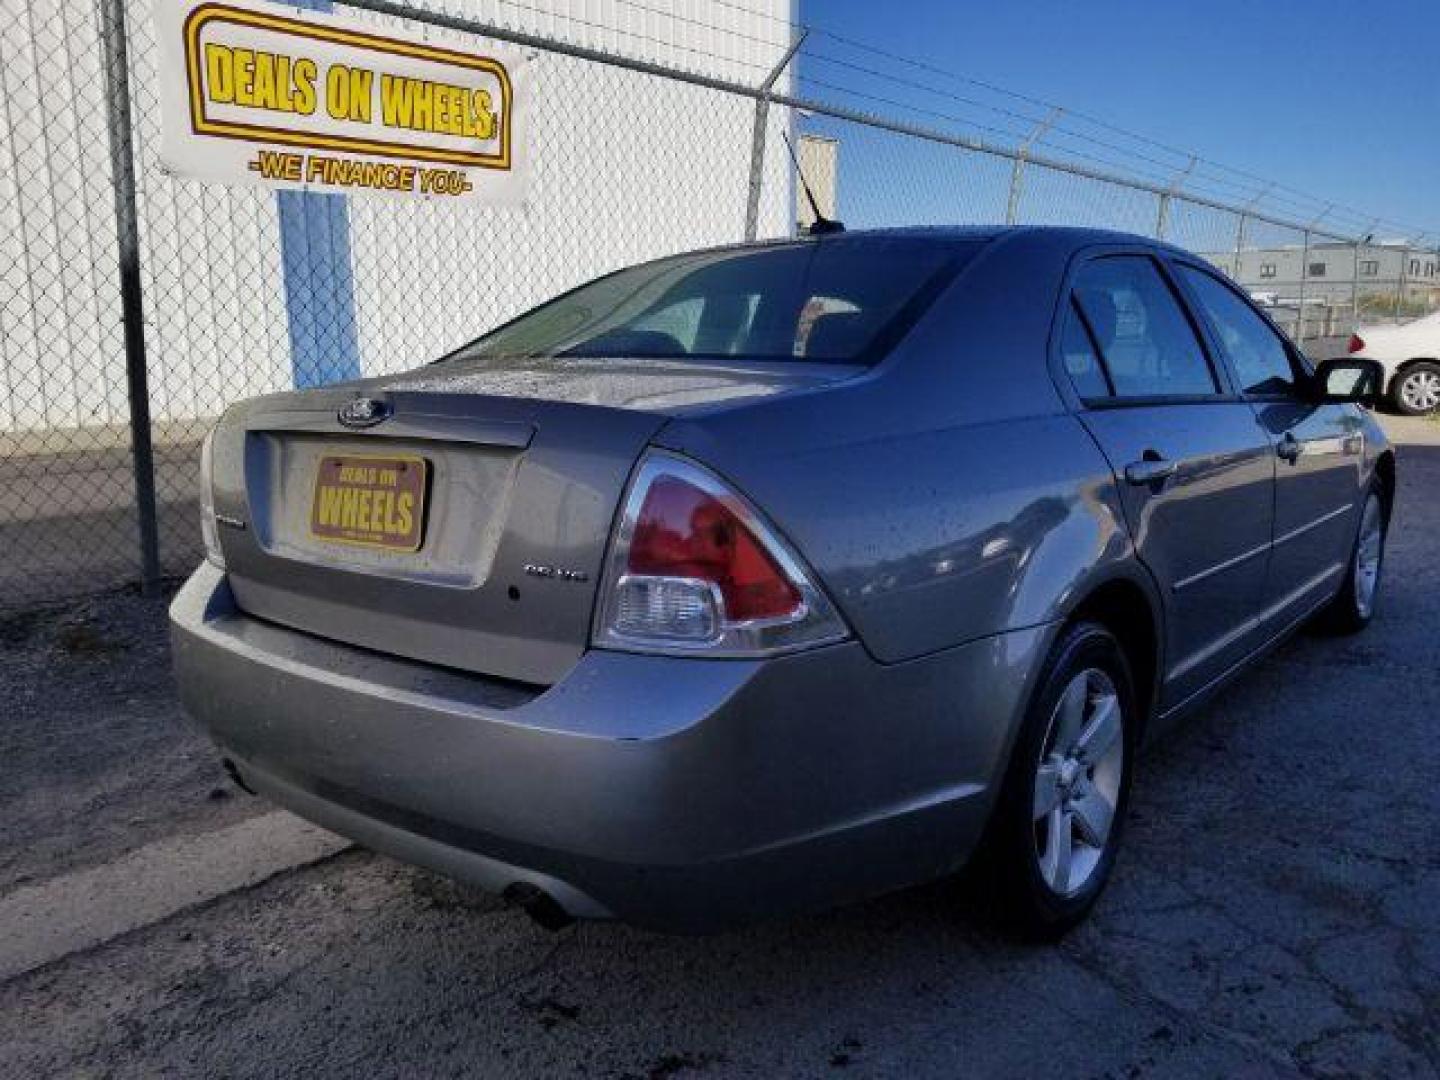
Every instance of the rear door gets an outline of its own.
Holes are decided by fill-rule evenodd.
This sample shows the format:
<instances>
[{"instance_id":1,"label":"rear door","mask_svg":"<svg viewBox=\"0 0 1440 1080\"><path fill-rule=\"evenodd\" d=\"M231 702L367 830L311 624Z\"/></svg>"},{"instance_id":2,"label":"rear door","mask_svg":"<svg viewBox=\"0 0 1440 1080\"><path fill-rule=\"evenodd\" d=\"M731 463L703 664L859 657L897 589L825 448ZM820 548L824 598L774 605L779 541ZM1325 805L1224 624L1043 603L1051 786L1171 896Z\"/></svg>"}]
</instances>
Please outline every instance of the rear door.
<instances>
[{"instance_id":1,"label":"rear door","mask_svg":"<svg viewBox=\"0 0 1440 1080\"><path fill-rule=\"evenodd\" d=\"M1272 525L1274 462L1272 446L1250 407L1235 395L1224 367L1212 361L1164 266L1144 250L1115 250L1092 255L1072 271L1060 339L1061 362L1082 406L1079 416L1107 456L1118 479L1124 509L1139 555L1160 584L1166 607L1166 665L1161 705L1182 701L1245 656L1257 641Z\"/></svg>"},{"instance_id":2,"label":"rear door","mask_svg":"<svg viewBox=\"0 0 1440 1080\"><path fill-rule=\"evenodd\" d=\"M1273 630L1296 619L1333 593L1343 573L1358 524L1355 516L1363 470L1363 420L1354 406L1307 402L1298 389L1308 372L1293 346L1231 286L1206 267L1191 263L1178 263L1178 273L1232 371L1239 387L1267 434L1276 458L1275 536L1267 576L1265 609Z\"/></svg>"}]
</instances>

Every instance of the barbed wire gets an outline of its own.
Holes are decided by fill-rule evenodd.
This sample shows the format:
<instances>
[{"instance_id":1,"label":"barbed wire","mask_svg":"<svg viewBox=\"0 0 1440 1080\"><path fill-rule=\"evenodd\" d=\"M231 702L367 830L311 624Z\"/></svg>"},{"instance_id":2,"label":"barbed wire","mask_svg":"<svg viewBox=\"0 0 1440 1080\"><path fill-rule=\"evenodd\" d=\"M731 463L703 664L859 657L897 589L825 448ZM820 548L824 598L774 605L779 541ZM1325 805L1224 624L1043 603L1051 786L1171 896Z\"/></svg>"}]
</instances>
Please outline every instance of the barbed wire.
<instances>
[{"instance_id":1,"label":"barbed wire","mask_svg":"<svg viewBox=\"0 0 1440 1080\"><path fill-rule=\"evenodd\" d=\"M878 46L812 24L807 27L811 35L825 37L843 45L920 70L1048 110L1061 109L1065 115L1127 139L1176 156L1181 161L1172 167L1180 170L1192 157L1199 166L1245 179L1262 186L1248 189L1251 196L1265 196L1266 201L1292 206L1302 211L1350 214L1356 222L1374 222L1413 230L1419 227L1386 218L1315 195L1248 170L1224 163L1120 126L1089 113L1057 102L1019 92ZM1278 196L1277 192L1285 192L1304 200L1302 204ZM1426 228L1423 233L1434 232L1434 228Z\"/></svg>"},{"instance_id":2,"label":"barbed wire","mask_svg":"<svg viewBox=\"0 0 1440 1080\"><path fill-rule=\"evenodd\" d=\"M1362 210L1113 123L1087 111L961 73L944 66L844 34L812 21L806 23L731 0L711 0L712 7L731 11L750 20L784 28L790 37L802 33L935 76L1041 110L1039 114L985 101L804 46L798 53L804 60L840 68L894 85L941 97L997 118L1025 123L1027 129L1020 132L997 121L943 112L803 74L800 83L956 124L1011 140L1011 150L1030 140L1032 132L1057 110L1065 119L1052 121L1044 135L1032 141L1080 161L1101 163L1149 182L1171 182L1185 173L1180 190L1218 199L1238 198L1241 205L1340 225L1345 222L1358 229L1391 228L1420 237L1437 231ZM789 43L639 0L614 0L617 4L715 34L775 49L777 60ZM600 24L579 17L561 14L562 18L615 35L694 53L707 52L654 37ZM543 13L520 0L498 0L506 5ZM731 59L732 63L755 70L767 69L765 64ZM1080 128L1087 126L1123 141L1117 142ZM1108 152L1109 156L1080 149L1074 143ZM1231 194L1217 195L1216 187Z\"/></svg>"},{"instance_id":3,"label":"barbed wire","mask_svg":"<svg viewBox=\"0 0 1440 1080\"><path fill-rule=\"evenodd\" d=\"M1123 165L1113 160L1080 153L1058 141L1057 136L1067 135L1093 146L1130 156L1164 170L1162 174L1140 174L1161 181L1172 181L1181 168L1177 164L1134 152L1125 147L1078 132L1055 119L1053 114L1064 111L1057 106L1049 116L1039 116L994 106L919 82L802 48L798 54L803 58L834 65L899 85L921 90L951 100L1025 122L1029 127L1024 131L1006 133L1023 140L1031 140L1033 133L1043 126L1045 133L1033 139L1032 145L1044 145L1084 160L1101 161L1113 167L1134 169L1134 165ZM1215 181L1240 192L1253 194L1253 190L1229 181ZM816 85L833 86L810 78L805 81ZM915 109L906 103L890 102L903 108ZM991 132L1002 130L988 127Z\"/></svg>"}]
</instances>

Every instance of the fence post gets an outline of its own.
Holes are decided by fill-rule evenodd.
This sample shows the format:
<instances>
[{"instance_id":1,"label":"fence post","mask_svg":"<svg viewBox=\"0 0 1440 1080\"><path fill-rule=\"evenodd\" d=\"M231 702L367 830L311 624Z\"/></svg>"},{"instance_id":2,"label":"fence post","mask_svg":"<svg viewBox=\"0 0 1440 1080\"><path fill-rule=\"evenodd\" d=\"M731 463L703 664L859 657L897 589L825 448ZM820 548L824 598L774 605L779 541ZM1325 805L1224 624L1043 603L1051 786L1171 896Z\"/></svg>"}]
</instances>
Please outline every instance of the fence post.
<instances>
[{"instance_id":1,"label":"fence post","mask_svg":"<svg viewBox=\"0 0 1440 1080\"><path fill-rule=\"evenodd\" d=\"M1171 201L1174 196L1180 193L1186 180L1194 170L1198 163L1197 157L1191 156L1185 169L1178 174L1166 190L1160 194L1157 215L1155 234L1157 240L1163 240L1168 221Z\"/></svg>"},{"instance_id":2,"label":"fence post","mask_svg":"<svg viewBox=\"0 0 1440 1080\"><path fill-rule=\"evenodd\" d=\"M1014 225L1017 219L1022 180L1023 168L1025 158L1023 152L1016 155L1012 163L1012 173L1010 183L1005 222L1008 225Z\"/></svg>"},{"instance_id":3,"label":"fence post","mask_svg":"<svg viewBox=\"0 0 1440 1080\"><path fill-rule=\"evenodd\" d=\"M763 173L768 124L768 111L770 103L770 94L774 85L800 48L809 33L808 27L802 27L799 33L760 86L760 92L756 100L744 235L746 241L753 241L757 236L759 203L763 185Z\"/></svg>"},{"instance_id":4,"label":"fence post","mask_svg":"<svg viewBox=\"0 0 1440 1080\"><path fill-rule=\"evenodd\" d=\"M1006 225L1013 225L1017 223L1019 206L1023 185L1023 172L1029 151L1033 144L1049 130L1064 112L1063 107L1051 107L1050 112L1042 119L1020 145L1013 159L1011 179L1007 204Z\"/></svg>"},{"instance_id":5,"label":"fence post","mask_svg":"<svg viewBox=\"0 0 1440 1080\"><path fill-rule=\"evenodd\" d=\"M1359 283L1361 256L1362 239L1357 239L1354 244L1351 299L1352 311L1352 330L1359 325Z\"/></svg>"},{"instance_id":6,"label":"fence post","mask_svg":"<svg viewBox=\"0 0 1440 1080\"><path fill-rule=\"evenodd\" d=\"M1392 318L1398 321L1400 317L1406 283L1407 265L1411 248L1408 243L1400 249L1400 263L1396 283L1396 287Z\"/></svg>"},{"instance_id":7,"label":"fence post","mask_svg":"<svg viewBox=\"0 0 1440 1080\"><path fill-rule=\"evenodd\" d=\"M1303 234L1302 257L1300 261L1300 276L1297 318L1297 325L1296 344L1300 345L1304 338L1306 281L1308 268L1308 259L1311 235L1308 227Z\"/></svg>"},{"instance_id":8,"label":"fence post","mask_svg":"<svg viewBox=\"0 0 1440 1080\"><path fill-rule=\"evenodd\" d=\"M100 28L104 51L108 132L118 252L118 275L126 366L133 476L139 538L142 595L149 597L158 596L160 572L155 481L143 309L137 205L124 0L99 0Z\"/></svg>"},{"instance_id":9,"label":"fence post","mask_svg":"<svg viewBox=\"0 0 1440 1080\"><path fill-rule=\"evenodd\" d=\"M1245 240L1247 216L1242 212L1237 219L1234 272L1233 277L1236 282L1241 282L1242 270L1243 247Z\"/></svg>"}]
</instances>

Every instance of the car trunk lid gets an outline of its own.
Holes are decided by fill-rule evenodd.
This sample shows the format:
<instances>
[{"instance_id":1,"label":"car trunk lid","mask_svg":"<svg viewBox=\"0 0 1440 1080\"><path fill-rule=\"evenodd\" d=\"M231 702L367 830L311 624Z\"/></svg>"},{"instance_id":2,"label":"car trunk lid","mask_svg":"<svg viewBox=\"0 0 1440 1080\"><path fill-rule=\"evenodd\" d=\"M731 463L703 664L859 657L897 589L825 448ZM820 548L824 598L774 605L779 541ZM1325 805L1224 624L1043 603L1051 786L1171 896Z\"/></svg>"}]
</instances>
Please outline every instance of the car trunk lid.
<instances>
[{"instance_id":1,"label":"car trunk lid","mask_svg":"<svg viewBox=\"0 0 1440 1080\"><path fill-rule=\"evenodd\" d=\"M350 644L504 679L548 686L564 675L588 646L596 591L615 514L636 459L671 415L825 384L855 369L769 371L670 363L531 361L523 363L444 365L351 386L258 399L227 414L213 448L215 503L226 563L237 604L250 615ZM373 417L348 407L370 401Z\"/></svg>"}]
</instances>

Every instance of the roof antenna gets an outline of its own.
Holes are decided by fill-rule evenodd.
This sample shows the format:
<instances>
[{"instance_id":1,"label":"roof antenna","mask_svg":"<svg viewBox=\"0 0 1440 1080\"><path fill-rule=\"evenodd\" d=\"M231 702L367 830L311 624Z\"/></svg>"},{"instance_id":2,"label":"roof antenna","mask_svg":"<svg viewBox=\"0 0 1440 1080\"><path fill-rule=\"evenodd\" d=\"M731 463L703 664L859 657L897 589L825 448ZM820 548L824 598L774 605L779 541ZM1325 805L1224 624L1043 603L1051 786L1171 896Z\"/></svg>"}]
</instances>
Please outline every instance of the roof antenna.
<instances>
[{"instance_id":1,"label":"roof antenna","mask_svg":"<svg viewBox=\"0 0 1440 1080\"><path fill-rule=\"evenodd\" d=\"M806 230L809 235L818 236L845 232L845 227L842 222L828 218L821 212L814 194L806 179L792 143L787 134L782 131L781 135L786 145L802 187L814 215L814 221Z\"/></svg>"}]
</instances>

